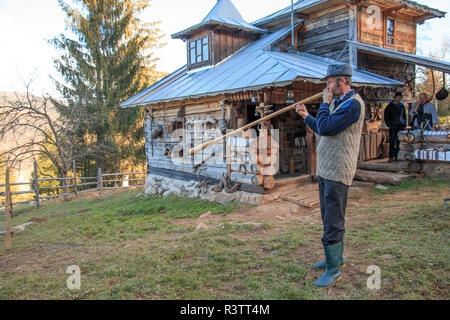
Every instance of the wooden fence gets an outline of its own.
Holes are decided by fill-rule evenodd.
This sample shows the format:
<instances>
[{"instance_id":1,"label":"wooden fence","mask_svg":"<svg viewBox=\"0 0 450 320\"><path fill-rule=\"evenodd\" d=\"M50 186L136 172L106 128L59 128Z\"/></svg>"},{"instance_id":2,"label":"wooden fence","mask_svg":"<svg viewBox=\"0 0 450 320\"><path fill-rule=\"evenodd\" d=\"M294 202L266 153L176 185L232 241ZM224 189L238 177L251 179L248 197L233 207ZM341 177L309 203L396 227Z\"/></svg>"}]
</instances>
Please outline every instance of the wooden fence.
<instances>
[{"instance_id":1,"label":"wooden fence","mask_svg":"<svg viewBox=\"0 0 450 320\"><path fill-rule=\"evenodd\" d=\"M3 232L0 231L0 235L6 234L6 244L7 248L11 248L11 234L10 219L14 217L14 206L21 204L29 204L33 201L35 206L39 210L41 203L49 199L53 199L63 197L67 200L69 196L74 196L76 200L79 194L87 192L97 191L100 198L105 190L111 190L129 188L133 188L144 184L146 178L139 177L148 173L142 172L114 173L103 173L101 168L98 168L97 176L93 177L77 177L76 164L74 160L73 165L74 177L52 178L46 178L38 179L37 172L37 163L34 161L34 176L32 182L24 182L10 183L10 169L6 167L5 184L0 184L0 188L4 188L5 192L0 192L0 197L4 197L4 203L0 205L0 215L5 215L5 224L6 230ZM11 186L21 186L26 185L33 186L34 190L16 191L11 191ZM23 201L14 201L14 196L26 194L34 194L31 199ZM50 187L43 185L43 182L56 181L63 185ZM56 194L48 195L50 194L41 195L42 190L51 191L56 191ZM129 181L133 185L128 185ZM61 189L63 193L58 193ZM127 185L123 185L125 181Z\"/></svg>"}]
</instances>

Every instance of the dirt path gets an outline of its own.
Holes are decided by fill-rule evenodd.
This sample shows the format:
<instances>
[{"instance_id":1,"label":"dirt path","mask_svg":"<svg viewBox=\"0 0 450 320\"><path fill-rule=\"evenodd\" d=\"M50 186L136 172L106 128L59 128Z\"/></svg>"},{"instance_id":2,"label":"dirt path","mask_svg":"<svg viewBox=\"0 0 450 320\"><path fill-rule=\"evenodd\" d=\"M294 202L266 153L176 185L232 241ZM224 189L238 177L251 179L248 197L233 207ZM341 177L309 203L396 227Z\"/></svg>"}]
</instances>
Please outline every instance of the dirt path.
<instances>
[{"instance_id":1,"label":"dirt path","mask_svg":"<svg viewBox=\"0 0 450 320\"><path fill-rule=\"evenodd\" d=\"M173 222L176 224L181 224L187 226L197 226L201 223L213 227L225 221L230 223L241 222L269 222L276 225L277 222L281 224L293 221L299 221L313 224L320 223L320 210L318 186L316 182L299 187L288 186L278 189L275 193L264 196L260 205L252 208L245 208L224 216L218 215L214 215L209 212L204 214L196 219L179 219ZM360 187L351 187L349 194L350 199L355 194L362 199L370 192L371 185ZM349 199L349 206L358 206L367 202L366 200L355 200ZM311 208L299 203L312 203ZM296 201L302 197L303 201Z\"/></svg>"},{"instance_id":2,"label":"dirt path","mask_svg":"<svg viewBox=\"0 0 450 320\"><path fill-rule=\"evenodd\" d=\"M293 195L309 194L311 199L318 198L318 187L316 183L294 188L290 186L280 189L275 193L270 195L258 206L250 208L245 208L229 214L225 216L206 213L196 219L177 219L172 223L196 228L196 231L215 228L225 223L238 223L247 222L268 224L270 228L263 228L255 232L268 237L277 233L285 226L289 224L298 224L321 225L320 207L319 203L310 208L283 199ZM350 188L347 208L346 227L352 227L367 218L367 213L376 201L382 201L385 206L376 215L374 222L381 223L388 217L392 215L400 215L407 212L412 200L418 202L448 198L447 189L438 191L427 188L417 191L407 190L385 195L380 195L379 199L372 197L373 184L365 183L359 183Z\"/></svg>"}]
</instances>

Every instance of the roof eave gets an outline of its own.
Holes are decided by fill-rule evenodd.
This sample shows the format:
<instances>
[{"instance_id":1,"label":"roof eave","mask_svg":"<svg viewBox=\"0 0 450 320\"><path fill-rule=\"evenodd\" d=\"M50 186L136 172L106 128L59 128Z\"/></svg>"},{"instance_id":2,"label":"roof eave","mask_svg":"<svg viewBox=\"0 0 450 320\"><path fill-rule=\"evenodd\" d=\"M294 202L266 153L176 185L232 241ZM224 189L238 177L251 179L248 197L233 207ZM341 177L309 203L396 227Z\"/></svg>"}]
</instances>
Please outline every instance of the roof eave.
<instances>
[{"instance_id":1,"label":"roof eave","mask_svg":"<svg viewBox=\"0 0 450 320\"><path fill-rule=\"evenodd\" d=\"M126 108L153 105L161 103L166 103L186 100L191 99L196 99L206 97L210 97L219 96L225 94L230 94L240 92L253 91L263 89L267 87L283 87L287 86L291 84L295 81L306 81L318 84L325 82L318 78L302 77L297 77L297 78L287 81L271 83L260 85L233 89L200 94L196 95L192 95L179 97L175 98L163 99L141 103L131 104L125 107ZM394 81L397 83L387 84L380 84L360 82L352 82L352 86L357 87L381 87L379 86L394 88L406 85L403 83L398 81Z\"/></svg>"},{"instance_id":2,"label":"roof eave","mask_svg":"<svg viewBox=\"0 0 450 320\"><path fill-rule=\"evenodd\" d=\"M438 17L439 18L443 18L448 13L443 11L420 4L412 1L406 0L395 0L398 2L417 9L427 12L433 16L424 18L426 20ZM250 24L257 26L269 25L272 21L277 20L282 20L287 18L291 13L290 11L282 12L286 10L291 6L289 6L279 10L280 14L278 15L274 15L272 14L265 17L258 19ZM319 5L329 0L321 0L323 1L314 2L308 5L299 8L295 10L295 13L300 13L313 7Z\"/></svg>"},{"instance_id":3,"label":"roof eave","mask_svg":"<svg viewBox=\"0 0 450 320\"><path fill-rule=\"evenodd\" d=\"M429 13L435 16L433 17L428 18L428 19L436 17L442 18L443 16L444 18L447 13L438 9L432 8L428 6L414 2L415 1L403 0L396 0L396 1L406 5Z\"/></svg>"},{"instance_id":4,"label":"roof eave","mask_svg":"<svg viewBox=\"0 0 450 320\"><path fill-rule=\"evenodd\" d=\"M151 101L144 103L132 104L126 107L133 107L151 105L170 102L179 101L190 99L194 99L206 97L210 97L219 96L225 94L230 94L239 92L254 91L262 89L268 87L282 87L290 85L295 80L272 83L263 84L263 85L252 86L227 90L225 90L195 95L184 96L175 98L163 99Z\"/></svg>"},{"instance_id":5,"label":"roof eave","mask_svg":"<svg viewBox=\"0 0 450 320\"><path fill-rule=\"evenodd\" d=\"M360 50L365 51L372 53L382 55L394 59L402 61L406 63L413 64L434 69L438 71L450 73L450 64L443 61L406 53L398 51L377 47L363 43L347 40L348 43L356 47Z\"/></svg>"}]
</instances>

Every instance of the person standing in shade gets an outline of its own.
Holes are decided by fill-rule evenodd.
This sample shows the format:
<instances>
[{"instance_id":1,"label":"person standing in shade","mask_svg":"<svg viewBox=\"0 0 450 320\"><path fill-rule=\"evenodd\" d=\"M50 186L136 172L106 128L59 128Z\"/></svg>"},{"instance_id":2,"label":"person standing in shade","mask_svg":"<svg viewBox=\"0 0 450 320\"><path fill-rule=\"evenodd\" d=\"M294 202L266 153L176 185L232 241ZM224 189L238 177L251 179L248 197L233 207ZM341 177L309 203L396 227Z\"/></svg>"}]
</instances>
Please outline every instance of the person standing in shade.
<instances>
[{"instance_id":1,"label":"person standing in shade","mask_svg":"<svg viewBox=\"0 0 450 320\"><path fill-rule=\"evenodd\" d=\"M413 105L410 111L410 115L412 118L412 126L413 130L427 130L431 131L432 129L436 127L439 122L438 114L434 105L434 104L430 103L427 93L421 93L419 98L419 102Z\"/></svg>"},{"instance_id":2,"label":"person standing in shade","mask_svg":"<svg viewBox=\"0 0 450 320\"><path fill-rule=\"evenodd\" d=\"M322 243L325 255L325 260L315 264L314 268L325 268L325 272L315 283L315 287L329 287L341 279L341 267L345 266L343 254L344 247L345 217L349 187L351 186L356 170L362 131L365 115L365 104L361 97L350 87L353 70L351 64L341 65L329 65L326 77L322 80L327 81L327 88L324 89L323 102L319 109L317 119L311 116L304 105L297 105L296 110L312 130L321 136L317 148L317 171L319 190L321 214L323 225L323 231Z\"/></svg>"},{"instance_id":3,"label":"person standing in shade","mask_svg":"<svg viewBox=\"0 0 450 320\"><path fill-rule=\"evenodd\" d=\"M402 97L402 92L396 92L393 100L389 104L386 108L384 114L385 123L389 128L389 162L397 160L399 149L399 145L398 132L406 129L406 125L407 121L406 116L406 111L405 107L401 101Z\"/></svg>"}]
</instances>

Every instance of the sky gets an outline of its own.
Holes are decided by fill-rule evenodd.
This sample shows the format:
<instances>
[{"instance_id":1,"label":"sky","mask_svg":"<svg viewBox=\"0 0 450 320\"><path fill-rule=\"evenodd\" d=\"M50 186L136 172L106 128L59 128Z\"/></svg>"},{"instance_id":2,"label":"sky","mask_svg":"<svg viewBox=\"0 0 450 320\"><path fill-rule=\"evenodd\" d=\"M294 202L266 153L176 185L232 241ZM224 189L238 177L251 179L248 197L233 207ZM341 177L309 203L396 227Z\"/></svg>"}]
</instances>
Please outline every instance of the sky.
<instances>
[{"instance_id":1,"label":"sky","mask_svg":"<svg viewBox=\"0 0 450 320\"><path fill-rule=\"evenodd\" d=\"M37 94L48 93L55 94L54 86L49 76L57 76L53 66L52 60L58 53L47 41L65 31L65 17L58 5L56 0L0 0L0 91L23 91L23 83L33 78L32 91ZM141 16L144 21L161 21L159 27L165 35L162 41L168 44L162 48L155 51L155 55L160 58L157 64L158 71L171 72L186 64L186 49L183 41L170 38L170 35L200 22L209 12L215 4L217 0L151 0L151 7ZM425 55L434 50L448 35L450 28L450 14L444 19L433 19L418 27L418 40L417 53ZM231 0L247 22L251 22L280 9L290 5L291 0ZM450 0L419 0L418 2L450 13Z\"/></svg>"}]
</instances>

